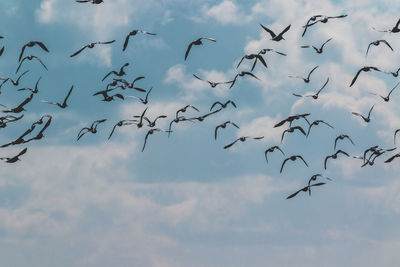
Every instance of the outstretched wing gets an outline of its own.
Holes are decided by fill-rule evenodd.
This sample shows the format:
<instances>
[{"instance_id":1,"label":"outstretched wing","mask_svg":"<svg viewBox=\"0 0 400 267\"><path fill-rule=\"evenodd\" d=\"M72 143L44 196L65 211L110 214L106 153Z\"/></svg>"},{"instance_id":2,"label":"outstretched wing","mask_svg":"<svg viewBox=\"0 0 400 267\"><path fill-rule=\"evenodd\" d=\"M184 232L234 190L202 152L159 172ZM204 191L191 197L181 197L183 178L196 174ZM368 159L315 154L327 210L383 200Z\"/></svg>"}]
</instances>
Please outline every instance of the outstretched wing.
<instances>
[{"instance_id":1,"label":"outstretched wing","mask_svg":"<svg viewBox=\"0 0 400 267\"><path fill-rule=\"evenodd\" d=\"M266 27L264 25L260 24L261 27L270 34L272 38L275 38L276 36L276 34L272 31Z\"/></svg>"},{"instance_id":2,"label":"outstretched wing","mask_svg":"<svg viewBox=\"0 0 400 267\"><path fill-rule=\"evenodd\" d=\"M186 60L189 53L193 44L193 42L191 42L188 47L185 53L185 58L184 59Z\"/></svg>"},{"instance_id":3,"label":"outstretched wing","mask_svg":"<svg viewBox=\"0 0 400 267\"><path fill-rule=\"evenodd\" d=\"M71 55L69 56L72 57L73 57L77 55L83 51L84 49L88 47L88 45L83 46L81 49L80 49Z\"/></svg>"},{"instance_id":4,"label":"outstretched wing","mask_svg":"<svg viewBox=\"0 0 400 267\"><path fill-rule=\"evenodd\" d=\"M129 39L131 35L129 33L126 37L123 47L122 51L125 51L127 47L129 40Z\"/></svg>"}]
</instances>

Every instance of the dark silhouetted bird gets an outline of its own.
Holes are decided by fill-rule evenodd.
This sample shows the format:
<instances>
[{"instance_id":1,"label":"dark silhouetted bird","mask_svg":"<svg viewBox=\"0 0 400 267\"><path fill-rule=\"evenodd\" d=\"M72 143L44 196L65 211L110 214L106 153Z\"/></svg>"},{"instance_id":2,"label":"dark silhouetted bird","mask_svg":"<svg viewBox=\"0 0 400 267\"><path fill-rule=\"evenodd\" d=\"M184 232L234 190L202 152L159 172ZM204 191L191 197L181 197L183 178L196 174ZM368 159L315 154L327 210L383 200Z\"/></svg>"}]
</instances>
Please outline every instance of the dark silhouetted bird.
<instances>
[{"instance_id":1,"label":"dark silhouetted bird","mask_svg":"<svg viewBox=\"0 0 400 267\"><path fill-rule=\"evenodd\" d=\"M242 71L244 72L242 72L238 74L236 74L236 75L232 81L231 82L230 80L231 84L229 88L229 89L232 88L236 81L237 77L244 77L242 76L248 75L258 80L260 80L260 79L250 72Z\"/></svg>"},{"instance_id":2,"label":"dark silhouetted bird","mask_svg":"<svg viewBox=\"0 0 400 267\"><path fill-rule=\"evenodd\" d=\"M368 55L368 51L369 51L371 45L377 46L381 43L383 43L387 45L392 51L394 51L392 47L390 45L386 40L377 40L373 42L371 42L368 46L368 47L366 51L366 56Z\"/></svg>"},{"instance_id":3,"label":"dark silhouetted bird","mask_svg":"<svg viewBox=\"0 0 400 267\"><path fill-rule=\"evenodd\" d=\"M311 128L314 126L318 126L321 122L322 123L333 129L334 127L332 126L328 123L322 120L316 120L312 122L309 126L307 133L307 137L309 136Z\"/></svg>"},{"instance_id":4,"label":"dark silhouetted bird","mask_svg":"<svg viewBox=\"0 0 400 267\"><path fill-rule=\"evenodd\" d=\"M116 127L120 127L128 125L136 124L137 120L122 120L120 121L116 124L114 125L110 134L108 138L109 139L110 139L114 132L116 128Z\"/></svg>"},{"instance_id":5,"label":"dark silhouetted bird","mask_svg":"<svg viewBox=\"0 0 400 267\"><path fill-rule=\"evenodd\" d=\"M288 129L284 130L284 132L282 134L281 138L281 142L282 144L285 133L292 133L296 130L300 131L305 137L306 135L306 134L304 130L304 129L299 126L294 126L296 127L291 127Z\"/></svg>"},{"instance_id":6,"label":"dark silhouetted bird","mask_svg":"<svg viewBox=\"0 0 400 267\"><path fill-rule=\"evenodd\" d=\"M107 120L105 119L100 119L102 120L97 120L92 123L90 127L85 127L80 130L77 136L77 141L84 135L89 132L96 134L97 132L97 126L101 123L105 122Z\"/></svg>"},{"instance_id":7,"label":"dark silhouetted bird","mask_svg":"<svg viewBox=\"0 0 400 267\"><path fill-rule=\"evenodd\" d=\"M224 82L213 82L199 78L197 75L193 74L194 77L199 80L207 82L212 88L215 88L217 85L222 84L227 84L232 83L232 81Z\"/></svg>"},{"instance_id":8,"label":"dark silhouetted bird","mask_svg":"<svg viewBox=\"0 0 400 267\"><path fill-rule=\"evenodd\" d=\"M354 84L361 72L369 72L373 70L375 71L382 72L384 71L382 71L376 67L370 66L365 66L360 69L359 69L357 73L351 82L350 87Z\"/></svg>"},{"instance_id":9,"label":"dark silhouetted bird","mask_svg":"<svg viewBox=\"0 0 400 267\"><path fill-rule=\"evenodd\" d=\"M24 108L25 105L29 103L32 99L34 94L32 92L28 98L27 98L21 103L16 107L8 110L2 110L3 113L19 113L23 111L27 111Z\"/></svg>"},{"instance_id":10,"label":"dark silhouetted bird","mask_svg":"<svg viewBox=\"0 0 400 267\"><path fill-rule=\"evenodd\" d=\"M296 78L301 79L306 83L309 83L310 82L310 78L311 74L320 66L317 66L315 67L311 70L306 78L298 76L289 75L288 77L292 78Z\"/></svg>"},{"instance_id":11,"label":"dark silhouetted bird","mask_svg":"<svg viewBox=\"0 0 400 267\"><path fill-rule=\"evenodd\" d=\"M20 63L15 73L19 73L18 72L22 64L25 60L29 60L30 61L34 59L35 59L40 62L43 67L47 70L49 69L46 66L39 57L32 55L30 55L25 57L20 61Z\"/></svg>"},{"instance_id":12,"label":"dark silhouetted bird","mask_svg":"<svg viewBox=\"0 0 400 267\"><path fill-rule=\"evenodd\" d=\"M373 26L372 28L377 31L382 32L387 32L396 33L400 32L400 19L399 19L393 28L388 30L376 30Z\"/></svg>"},{"instance_id":13,"label":"dark silhouetted bird","mask_svg":"<svg viewBox=\"0 0 400 267\"><path fill-rule=\"evenodd\" d=\"M5 160L5 162L10 163L14 163L20 160L19 157L27 152L27 148L24 148L21 152L17 153L19 154L15 156L10 158L11 157L1 157L0 160Z\"/></svg>"},{"instance_id":14,"label":"dark silhouetted bird","mask_svg":"<svg viewBox=\"0 0 400 267\"><path fill-rule=\"evenodd\" d=\"M270 34L272 38L271 39L271 40L276 41L286 40L283 38L283 34L284 34L289 30L291 26L290 24L281 32L277 35L271 30L264 26L265 25L260 24L261 27Z\"/></svg>"},{"instance_id":15,"label":"dark silhouetted bird","mask_svg":"<svg viewBox=\"0 0 400 267\"><path fill-rule=\"evenodd\" d=\"M305 160L304 160L302 156L298 155L294 155L292 156L291 156L285 159L282 164L281 166L280 173L282 173L283 169L283 168L288 160L293 161L298 160L296 159L301 159L306 166L308 167L308 165Z\"/></svg>"},{"instance_id":16,"label":"dark silhouetted bird","mask_svg":"<svg viewBox=\"0 0 400 267\"><path fill-rule=\"evenodd\" d=\"M149 135L151 135L156 132L169 132L158 128L155 128L148 130L147 134L146 134L143 146L141 151L143 152L145 148L147 141Z\"/></svg>"},{"instance_id":17,"label":"dark silhouetted bird","mask_svg":"<svg viewBox=\"0 0 400 267\"><path fill-rule=\"evenodd\" d=\"M210 109L211 112L212 110L216 105L220 105L220 109L218 110L221 110L227 107L228 104L230 104L234 107L237 108L236 104L231 100L229 100L224 103L220 103L222 102L217 101L213 103Z\"/></svg>"},{"instance_id":18,"label":"dark silhouetted bird","mask_svg":"<svg viewBox=\"0 0 400 267\"><path fill-rule=\"evenodd\" d=\"M115 40L111 40L113 41L99 42L95 42L88 44L84 46L80 49L71 55L69 56L72 57L73 57L77 55L83 51L84 49L89 48L90 48L90 49L95 47L95 45L100 44L110 44L115 42Z\"/></svg>"},{"instance_id":19,"label":"dark silhouetted bird","mask_svg":"<svg viewBox=\"0 0 400 267\"><path fill-rule=\"evenodd\" d=\"M151 35L156 35L155 33L151 33L146 31L140 30L136 30L138 29L131 31L126 37L123 47L122 51L125 51L128 45L128 44L130 37L134 36L138 33L141 33Z\"/></svg>"},{"instance_id":20,"label":"dark silhouetted bird","mask_svg":"<svg viewBox=\"0 0 400 267\"><path fill-rule=\"evenodd\" d=\"M338 140L342 140L347 139L354 145L355 145L351 138L347 135L342 134L340 135L339 136L335 138L334 146L334 150L336 150L336 147Z\"/></svg>"},{"instance_id":21,"label":"dark silhouetted bird","mask_svg":"<svg viewBox=\"0 0 400 267\"><path fill-rule=\"evenodd\" d=\"M348 158L349 156L349 154L341 150L337 150L334 154L327 156L324 161L324 169L326 169L327 165L327 161L329 158L336 159L337 159L337 158L339 154L343 154L347 156Z\"/></svg>"},{"instance_id":22,"label":"dark silhouetted bird","mask_svg":"<svg viewBox=\"0 0 400 267\"><path fill-rule=\"evenodd\" d=\"M270 153L274 152L275 150L279 150L284 156L285 154L279 146L273 146L265 150L265 153L264 151L266 161L268 164L268 159L267 154Z\"/></svg>"},{"instance_id":23,"label":"dark silhouetted bird","mask_svg":"<svg viewBox=\"0 0 400 267\"><path fill-rule=\"evenodd\" d=\"M67 94L67 95L64 100L63 103L53 102L45 100L41 100L41 102L51 104L56 105L63 109L67 107L68 105L67 106L67 101L74 87L73 84L70 89Z\"/></svg>"},{"instance_id":24,"label":"dark silhouetted bird","mask_svg":"<svg viewBox=\"0 0 400 267\"><path fill-rule=\"evenodd\" d=\"M124 70L125 67L129 66L129 63L125 63L120 69L118 72L113 70L106 74L102 80L103 82L109 75L113 74L119 77L126 75L125 71Z\"/></svg>"},{"instance_id":25,"label":"dark silhouetted bird","mask_svg":"<svg viewBox=\"0 0 400 267\"><path fill-rule=\"evenodd\" d=\"M318 99L320 92L325 88L329 81L329 78L328 78L324 85L317 91L317 93L310 95L301 95L293 93L294 96L299 97L311 97L316 100L317 99Z\"/></svg>"},{"instance_id":26,"label":"dark silhouetted bird","mask_svg":"<svg viewBox=\"0 0 400 267\"><path fill-rule=\"evenodd\" d=\"M322 182L320 183L312 184L305 187L288 196L287 199L293 198L294 197L299 193L303 191L303 192L307 192L308 190L310 193L311 187L316 186L320 186L326 184Z\"/></svg>"},{"instance_id":27,"label":"dark silhouetted bird","mask_svg":"<svg viewBox=\"0 0 400 267\"><path fill-rule=\"evenodd\" d=\"M217 126L216 127L214 133L215 131L215 140L217 139L217 135L218 129L223 128L221 129L225 129L228 124L230 124L239 129L240 127L233 122L229 121L227 121Z\"/></svg>"},{"instance_id":28,"label":"dark silhouetted bird","mask_svg":"<svg viewBox=\"0 0 400 267\"><path fill-rule=\"evenodd\" d=\"M320 48L314 47L316 46L304 45L306 46L301 46L301 48L309 48L311 47L319 54L323 53L323 48L325 45L327 43L333 39L331 38L329 39L323 43L321 47Z\"/></svg>"},{"instance_id":29,"label":"dark silhouetted bird","mask_svg":"<svg viewBox=\"0 0 400 267\"><path fill-rule=\"evenodd\" d=\"M193 45L203 45L202 39L205 39L211 41L216 42L216 40L212 38L208 37L201 37L196 40L190 43L185 53L185 55L184 59L186 60Z\"/></svg>"},{"instance_id":30,"label":"dark silhouetted bird","mask_svg":"<svg viewBox=\"0 0 400 267\"><path fill-rule=\"evenodd\" d=\"M397 83L395 87L392 88L390 92L389 92L387 96L378 95L378 94L370 92L371 94L379 96L386 102L388 102L390 100L390 96L391 94L397 87L400 83L400 82L398 83Z\"/></svg>"},{"instance_id":31,"label":"dark silhouetted bird","mask_svg":"<svg viewBox=\"0 0 400 267\"><path fill-rule=\"evenodd\" d=\"M22 58L24 52L27 46L28 47L32 47L36 45L37 45L44 50L44 51L49 52L49 51L45 45L41 42L37 41L31 41L27 43L22 47L20 54L19 59L18 61L20 62Z\"/></svg>"},{"instance_id":32,"label":"dark silhouetted bird","mask_svg":"<svg viewBox=\"0 0 400 267\"><path fill-rule=\"evenodd\" d=\"M286 123L287 122L289 122L289 127L291 127L291 125L294 120L299 120L297 119L303 118L310 126L310 124L306 117L310 115L310 113L307 113L303 114L298 114L290 116L285 119L274 125L274 128L279 127Z\"/></svg>"},{"instance_id":33,"label":"dark silhouetted bird","mask_svg":"<svg viewBox=\"0 0 400 267\"><path fill-rule=\"evenodd\" d=\"M243 136L241 137L240 137L233 142L225 146L224 145L224 149L226 149L232 146L237 142L239 141L243 142L250 138L253 139L257 140L265 138L263 136L261 137L255 137Z\"/></svg>"},{"instance_id":34,"label":"dark silhouetted bird","mask_svg":"<svg viewBox=\"0 0 400 267\"><path fill-rule=\"evenodd\" d=\"M374 106L374 104L370 109L368 113L368 115L369 116L365 117L361 114L356 112L352 112L353 115L359 116L367 123L371 122L370 121L370 117L372 109L373 111Z\"/></svg>"}]
</instances>

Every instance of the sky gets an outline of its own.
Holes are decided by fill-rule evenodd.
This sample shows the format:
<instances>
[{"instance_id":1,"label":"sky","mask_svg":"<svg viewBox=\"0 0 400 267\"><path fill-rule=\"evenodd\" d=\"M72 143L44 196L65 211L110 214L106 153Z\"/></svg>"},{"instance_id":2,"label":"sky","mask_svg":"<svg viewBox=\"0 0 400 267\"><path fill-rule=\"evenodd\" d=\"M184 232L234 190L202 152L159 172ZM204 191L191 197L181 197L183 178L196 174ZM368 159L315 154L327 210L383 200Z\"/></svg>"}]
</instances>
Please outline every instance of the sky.
<instances>
[{"instance_id":1,"label":"sky","mask_svg":"<svg viewBox=\"0 0 400 267\"><path fill-rule=\"evenodd\" d=\"M397 266L400 261L400 165L398 159L387 165L383 161L400 150L388 153L377 159L374 165L362 168L360 159L342 156L329 161L326 171L323 164L326 156L334 153L334 139L341 134L349 134L356 145L346 141L338 142L338 147L353 156L361 155L366 148L375 145L392 149L394 131L400 127L400 91L395 90L387 103L371 92L384 95L399 82L398 78L378 72L361 73L355 85L349 87L351 80L362 66L376 66L385 71L396 71L400 66L400 34L378 32L371 29L391 29L399 19L400 3L395 1L273 0L225 1L159 0L108 0L98 5L61 0L4 0L0 2L1 45L6 47L0 59L0 77L16 77L25 70L30 70L16 88L8 83L1 88L0 103L13 108L30 94L15 90L22 87L33 87L40 76L39 91L27 106L22 119L1 129L0 144L8 143L27 129L44 114L50 114L53 119L42 140L0 149L0 157L9 157L28 147L27 153L16 163L1 162L0 187L0 256L3 266L367 266ZM230 106L200 122L182 122L174 125L170 137L162 132L150 135L145 150L141 152L147 128L133 125L118 128L108 141L108 137L116 122L141 114L146 107L149 119L164 114L168 118L157 121L157 127L166 130L176 111L190 103L201 111L188 110L184 116L191 117L207 114L214 101L235 101L237 108ZM104 102L92 94L105 88L112 77L102 82L104 75L128 62L125 79L130 81L139 76L146 76L135 85L147 89L153 88L147 106L133 98ZM194 78L192 73L212 81L230 81L238 72L250 70L252 62L244 60L238 69L237 64L245 54L257 53L263 48L271 48L288 55L265 54L268 69L258 63L253 72L260 80L242 76L230 90L228 84L214 88ZM272 127L281 120L296 113L310 113L310 121L321 119L332 125L334 129L321 125L313 127L307 139L297 133L287 134L280 145L283 128ZM47 53L37 47L27 48L24 55L38 55L48 68L48 72L36 61L24 61L19 73L15 75L22 46L31 40L43 42L51 52ZM312 175L319 173L332 179L313 189L311 196L302 192L292 199L285 198L305 186ZM348 17L314 25L301 37L303 26L311 16L318 14L333 16L347 13ZM98 126L96 134L86 134L77 142L78 131L98 119L108 119ZM205 40L203 46L193 46L186 62L183 57L189 43L203 36L215 38L216 43ZM291 25L281 42L274 42L260 24L278 32ZM87 43L112 40L116 42L85 50L76 57L69 56ZM62 101L72 84L74 88L64 110L40 100ZM121 51L126 35L134 29L144 30L158 35L138 34L131 38L126 51ZM314 94L329 77L329 82L317 100L296 97L291 94ZM287 156L301 154L307 162L308 168L298 161L288 162L280 174L281 164ZM220 131L214 141L214 127L228 120L235 122L241 129L230 126ZM382 44L365 53L369 43L379 39L387 39L394 51ZM260 140L240 141L227 150L223 147L241 136L264 137ZM322 54L300 47L306 45L318 46L330 38ZM318 64L309 84L287 75L304 76ZM278 144L286 154L275 151L265 161L264 150ZM374 104L369 124L350 112L367 113ZM134 90L117 91L127 96L145 96ZM295 125L308 126L304 121L297 121Z\"/></svg>"}]
</instances>

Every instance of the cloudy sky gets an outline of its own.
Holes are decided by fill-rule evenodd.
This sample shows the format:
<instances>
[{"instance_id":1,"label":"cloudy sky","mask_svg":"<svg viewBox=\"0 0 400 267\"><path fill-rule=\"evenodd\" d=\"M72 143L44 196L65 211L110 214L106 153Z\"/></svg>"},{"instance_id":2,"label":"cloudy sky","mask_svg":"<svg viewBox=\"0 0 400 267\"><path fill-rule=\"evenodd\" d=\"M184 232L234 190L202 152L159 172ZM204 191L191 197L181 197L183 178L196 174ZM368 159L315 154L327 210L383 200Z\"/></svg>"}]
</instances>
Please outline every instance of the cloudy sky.
<instances>
[{"instance_id":1,"label":"cloudy sky","mask_svg":"<svg viewBox=\"0 0 400 267\"><path fill-rule=\"evenodd\" d=\"M360 159L342 157L328 162L327 171L323 167L324 157L333 153L335 136L349 134L356 145L343 141L337 147L354 156L359 155L370 146L393 147L393 132L400 127L400 91L394 91L388 104L370 92L384 95L399 82L398 78L376 72L362 73L353 87L348 86L361 66L376 66L386 71L395 71L400 65L400 35L378 32L371 28L391 29L399 18L400 3L396 1L285 0L216 1L168 0L107 0L101 5L79 4L72 0L44 0L38 1L2 0L0 4L1 45L6 47L0 59L0 76L16 78L21 71L30 70L20 81L20 87L33 87L40 76L39 92L27 106L24 118L1 129L0 144L9 143L45 114L51 114L53 119L42 140L0 149L0 157L9 157L28 146L28 152L15 164L2 163L0 178L0 257L3 266L347 266L398 266L400 243L400 160L385 165L384 160L399 151L388 153L376 160L375 165L362 168ZM233 100L238 108L230 106L201 122L175 124L169 138L164 132L151 135L145 150L141 151L147 128L138 129L135 125L118 128L111 139L107 140L113 126L120 120L141 114L146 106L133 98L104 102L91 94L104 88L111 79L100 81L111 70L117 70L127 61L126 78L129 82L139 76L146 76L136 86L152 90L146 115L151 119L164 113L169 118L158 121L158 127L166 129L178 109L188 104L196 106L200 111L188 110L186 117L206 114L215 101ZM285 156L278 152L270 153L266 164L264 152L268 147L279 144L283 128L273 128L274 124L289 115L310 112L310 120L323 119L334 127L314 126L308 138L297 134L287 134L281 146L287 156L302 154L310 168L297 161L288 163L280 175L279 170ZM245 60L237 70L236 66L244 54L258 53L262 48L272 48L287 54L286 58L274 53L266 53L267 69L258 63L253 73L261 80L240 77L232 88L224 84L211 89L207 83L194 79L193 74L212 81L229 81L240 71L250 70L252 62ZM15 74L22 45L31 40L43 41L51 52L47 53L36 47L26 49L24 53L39 56L48 68L48 72L36 61L24 62L19 73ZM8 83L1 88L0 103L13 108L29 95ZM305 186L312 175L318 173L331 178L325 185L314 189L311 197L304 193L286 201L287 196ZM309 17L316 14L349 16L311 27L302 39L301 34ZM99 119L108 119L99 126L97 135L88 134L76 141L79 130ZM68 56L84 45L96 41L115 40L114 44L87 49L73 59ZM272 42L260 23L278 32L291 25L282 42ZM218 40L193 47L186 62L184 56L188 43L202 36L208 36ZM126 51L121 51L125 37L132 29L141 29L158 34L154 36L139 34L132 38ZM65 110L39 100L62 101L71 85L75 85ZM292 93L312 94L322 86L329 76L329 82L317 100L293 97ZM249 140L226 150L222 148L241 136L264 136L263 140ZM228 120L235 122L241 128L228 127L220 131L218 139L214 141L214 126ZM375 104L369 125L352 115L353 111L365 114ZM394 51L383 45L371 47L367 58L365 52L369 43L379 39L388 40ZM304 76L317 64L309 85L288 75ZM302 45L320 45L330 38L321 55L312 49L301 49ZM120 93L144 97L141 93L128 89ZM307 127L304 122L298 120L297 125Z\"/></svg>"}]
</instances>

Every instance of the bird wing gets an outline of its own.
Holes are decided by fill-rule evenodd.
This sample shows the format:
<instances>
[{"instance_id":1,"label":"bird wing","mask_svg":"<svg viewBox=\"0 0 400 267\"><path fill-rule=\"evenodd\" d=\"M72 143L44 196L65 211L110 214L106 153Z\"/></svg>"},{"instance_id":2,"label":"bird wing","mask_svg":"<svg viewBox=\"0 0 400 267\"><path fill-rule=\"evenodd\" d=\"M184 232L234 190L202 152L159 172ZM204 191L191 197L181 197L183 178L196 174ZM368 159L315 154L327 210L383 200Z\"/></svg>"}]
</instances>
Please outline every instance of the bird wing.
<instances>
[{"instance_id":1,"label":"bird wing","mask_svg":"<svg viewBox=\"0 0 400 267\"><path fill-rule=\"evenodd\" d=\"M400 153L396 154L385 161L385 163L389 163L395 159L395 158L400 157L400 154L398 154Z\"/></svg>"},{"instance_id":2,"label":"bird wing","mask_svg":"<svg viewBox=\"0 0 400 267\"><path fill-rule=\"evenodd\" d=\"M72 91L74 86L72 85L67 95L64 100L63 105L66 105L66 103Z\"/></svg>"},{"instance_id":3,"label":"bird wing","mask_svg":"<svg viewBox=\"0 0 400 267\"><path fill-rule=\"evenodd\" d=\"M5 47L3 46L0 51L0 56L4 53Z\"/></svg>"},{"instance_id":4,"label":"bird wing","mask_svg":"<svg viewBox=\"0 0 400 267\"><path fill-rule=\"evenodd\" d=\"M278 35L281 36L289 30L291 26L291 24L290 24Z\"/></svg>"},{"instance_id":5,"label":"bird wing","mask_svg":"<svg viewBox=\"0 0 400 267\"><path fill-rule=\"evenodd\" d=\"M26 153L27 152L27 148L25 148L20 152L19 153L16 157L18 157Z\"/></svg>"},{"instance_id":6,"label":"bird wing","mask_svg":"<svg viewBox=\"0 0 400 267\"><path fill-rule=\"evenodd\" d=\"M117 72L113 71L110 71L110 72L106 74L102 80L103 81L110 75L114 73L114 74Z\"/></svg>"},{"instance_id":7,"label":"bird wing","mask_svg":"<svg viewBox=\"0 0 400 267\"><path fill-rule=\"evenodd\" d=\"M145 138L143 146L141 151L143 152L144 151L148 136L153 133L153 130L149 130L146 135Z\"/></svg>"},{"instance_id":8,"label":"bird wing","mask_svg":"<svg viewBox=\"0 0 400 267\"><path fill-rule=\"evenodd\" d=\"M84 49L88 47L88 45L83 46L81 49L80 49L71 55L69 56L72 57L73 57L77 55L83 51Z\"/></svg>"},{"instance_id":9,"label":"bird wing","mask_svg":"<svg viewBox=\"0 0 400 267\"><path fill-rule=\"evenodd\" d=\"M47 52L49 52L49 51L45 45L41 42L35 41L35 44L39 45L41 48Z\"/></svg>"},{"instance_id":10,"label":"bird wing","mask_svg":"<svg viewBox=\"0 0 400 267\"><path fill-rule=\"evenodd\" d=\"M236 143L239 139L236 139L235 141L225 146L224 145L224 149L226 149L230 147Z\"/></svg>"},{"instance_id":11,"label":"bird wing","mask_svg":"<svg viewBox=\"0 0 400 267\"><path fill-rule=\"evenodd\" d=\"M359 69L357 73L351 82L350 87L354 84L361 72L362 70L363 72L363 68Z\"/></svg>"},{"instance_id":12,"label":"bird wing","mask_svg":"<svg viewBox=\"0 0 400 267\"><path fill-rule=\"evenodd\" d=\"M349 154L342 150L339 150L335 153L338 154L340 153L346 155L348 158L349 156Z\"/></svg>"},{"instance_id":13,"label":"bird wing","mask_svg":"<svg viewBox=\"0 0 400 267\"><path fill-rule=\"evenodd\" d=\"M185 53L185 58L184 59L186 60L189 53L193 44L193 42L191 42L188 47Z\"/></svg>"},{"instance_id":14,"label":"bird wing","mask_svg":"<svg viewBox=\"0 0 400 267\"><path fill-rule=\"evenodd\" d=\"M31 95L22 102L17 108L21 108L32 100L33 96L33 93L31 93Z\"/></svg>"},{"instance_id":15,"label":"bird wing","mask_svg":"<svg viewBox=\"0 0 400 267\"><path fill-rule=\"evenodd\" d=\"M290 195L285 199L288 199L293 198L294 197L304 189L308 188L309 187L304 187L306 188L301 189Z\"/></svg>"},{"instance_id":16,"label":"bird wing","mask_svg":"<svg viewBox=\"0 0 400 267\"><path fill-rule=\"evenodd\" d=\"M312 69L309 73L307 77L307 79L309 79L311 75L315 70L316 69L319 67L318 65Z\"/></svg>"},{"instance_id":17,"label":"bird wing","mask_svg":"<svg viewBox=\"0 0 400 267\"><path fill-rule=\"evenodd\" d=\"M219 105L223 106L223 104L221 102L217 101L213 103L210 109L211 112L212 110L213 109L215 105L219 104Z\"/></svg>"},{"instance_id":18,"label":"bird wing","mask_svg":"<svg viewBox=\"0 0 400 267\"><path fill-rule=\"evenodd\" d=\"M39 57L34 56L34 58L36 58L47 71L48 69L46 66Z\"/></svg>"},{"instance_id":19,"label":"bird wing","mask_svg":"<svg viewBox=\"0 0 400 267\"><path fill-rule=\"evenodd\" d=\"M371 42L368 46L366 52L366 56L367 56L371 45L373 45L373 42Z\"/></svg>"},{"instance_id":20,"label":"bird wing","mask_svg":"<svg viewBox=\"0 0 400 267\"><path fill-rule=\"evenodd\" d=\"M369 111L367 118L369 118L372 110L373 110L374 106L374 104Z\"/></svg>"},{"instance_id":21,"label":"bird wing","mask_svg":"<svg viewBox=\"0 0 400 267\"><path fill-rule=\"evenodd\" d=\"M125 51L127 47L129 40L129 39L131 35L129 33L126 37L123 47L122 51Z\"/></svg>"},{"instance_id":22,"label":"bird wing","mask_svg":"<svg viewBox=\"0 0 400 267\"><path fill-rule=\"evenodd\" d=\"M19 61L20 63L23 54L26 47L26 43L22 48L20 54L18 62Z\"/></svg>"},{"instance_id":23,"label":"bird wing","mask_svg":"<svg viewBox=\"0 0 400 267\"><path fill-rule=\"evenodd\" d=\"M97 42L97 44L110 44L115 42L117 40L110 40L112 41L101 42Z\"/></svg>"},{"instance_id":24,"label":"bird wing","mask_svg":"<svg viewBox=\"0 0 400 267\"><path fill-rule=\"evenodd\" d=\"M85 127L83 128L79 131L79 132L77 136L77 141L86 133L89 131L89 128ZM83 133L82 133L85 129L87 131Z\"/></svg>"},{"instance_id":25,"label":"bird wing","mask_svg":"<svg viewBox=\"0 0 400 267\"><path fill-rule=\"evenodd\" d=\"M215 137L215 141L217 138L217 134L218 130L221 126L222 125L217 125L219 126L216 126L214 133L215 131L215 136L214 134Z\"/></svg>"},{"instance_id":26,"label":"bird wing","mask_svg":"<svg viewBox=\"0 0 400 267\"><path fill-rule=\"evenodd\" d=\"M255 58L259 60L260 60L260 61L267 69L267 65L264 59L261 55L260 55Z\"/></svg>"},{"instance_id":27,"label":"bird wing","mask_svg":"<svg viewBox=\"0 0 400 267\"><path fill-rule=\"evenodd\" d=\"M237 65L238 66L236 67L237 69L245 58L245 56L243 56Z\"/></svg>"},{"instance_id":28,"label":"bird wing","mask_svg":"<svg viewBox=\"0 0 400 267\"><path fill-rule=\"evenodd\" d=\"M304 163L308 168L308 165L305 160L304 160L302 156L298 155L300 156L297 156L297 158L300 158Z\"/></svg>"},{"instance_id":29,"label":"bird wing","mask_svg":"<svg viewBox=\"0 0 400 267\"><path fill-rule=\"evenodd\" d=\"M55 105L59 105L59 103L58 102L54 102L45 100L41 100L41 102Z\"/></svg>"},{"instance_id":30,"label":"bird wing","mask_svg":"<svg viewBox=\"0 0 400 267\"><path fill-rule=\"evenodd\" d=\"M286 158L283 162L280 169L280 173L282 173L283 168L285 164L289 159L290 158Z\"/></svg>"},{"instance_id":31,"label":"bird wing","mask_svg":"<svg viewBox=\"0 0 400 267\"><path fill-rule=\"evenodd\" d=\"M252 73L250 72L242 72L243 75L248 75L253 77L258 80L261 80L259 78Z\"/></svg>"},{"instance_id":32,"label":"bird wing","mask_svg":"<svg viewBox=\"0 0 400 267\"><path fill-rule=\"evenodd\" d=\"M216 42L216 40L212 38L208 37L201 37L200 40L202 39L206 39L211 41Z\"/></svg>"},{"instance_id":33,"label":"bird wing","mask_svg":"<svg viewBox=\"0 0 400 267\"><path fill-rule=\"evenodd\" d=\"M329 39L322 44L321 49L322 50L326 43L327 43L333 39L331 38Z\"/></svg>"},{"instance_id":34,"label":"bird wing","mask_svg":"<svg viewBox=\"0 0 400 267\"><path fill-rule=\"evenodd\" d=\"M197 75L193 74L193 76L199 80L203 81L205 81L197 76Z\"/></svg>"},{"instance_id":35,"label":"bird wing","mask_svg":"<svg viewBox=\"0 0 400 267\"><path fill-rule=\"evenodd\" d=\"M304 45L306 46L301 46L301 48L310 48L310 45Z\"/></svg>"},{"instance_id":36,"label":"bird wing","mask_svg":"<svg viewBox=\"0 0 400 267\"><path fill-rule=\"evenodd\" d=\"M384 43L393 51L394 51L392 47L390 45L386 40L382 40L380 41Z\"/></svg>"},{"instance_id":37,"label":"bird wing","mask_svg":"<svg viewBox=\"0 0 400 267\"><path fill-rule=\"evenodd\" d=\"M21 60L23 61L20 61L19 65L15 73L19 73L18 72L22 64L27 58L28 57L25 57Z\"/></svg>"},{"instance_id":38,"label":"bird wing","mask_svg":"<svg viewBox=\"0 0 400 267\"><path fill-rule=\"evenodd\" d=\"M397 83L395 87L391 89L391 90L388 95L388 98L391 94L397 87L400 83L400 82L398 83Z\"/></svg>"},{"instance_id":39,"label":"bird wing","mask_svg":"<svg viewBox=\"0 0 400 267\"><path fill-rule=\"evenodd\" d=\"M266 27L264 25L260 24L261 27L270 34L272 38L275 38L276 36L276 34L272 31Z\"/></svg>"},{"instance_id":40,"label":"bird wing","mask_svg":"<svg viewBox=\"0 0 400 267\"><path fill-rule=\"evenodd\" d=\"M326 167L327 161L330 157L331 159L331 155L330 155L326 157L324 161L324 168L326 171Z\"/></svg>"}]
</instances>

